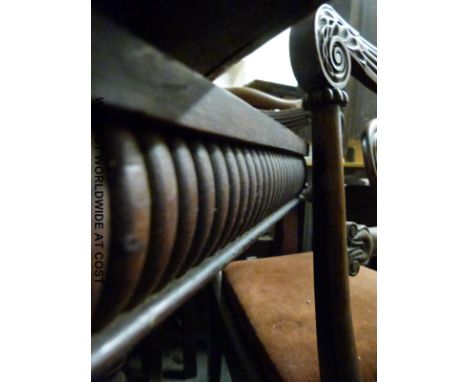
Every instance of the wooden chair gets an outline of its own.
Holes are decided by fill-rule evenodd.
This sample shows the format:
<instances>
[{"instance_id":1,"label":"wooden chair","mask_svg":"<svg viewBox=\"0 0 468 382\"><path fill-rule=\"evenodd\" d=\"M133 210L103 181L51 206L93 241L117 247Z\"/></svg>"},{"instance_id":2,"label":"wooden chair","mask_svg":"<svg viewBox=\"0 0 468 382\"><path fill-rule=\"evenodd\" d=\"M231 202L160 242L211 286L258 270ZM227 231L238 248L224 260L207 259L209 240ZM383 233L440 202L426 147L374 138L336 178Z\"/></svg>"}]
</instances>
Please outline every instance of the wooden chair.
<instances>
[{"instance_id":1,"label":"wooden chair","mask_svg":"<svg viewBox=\"0 0 468 382\"><path fill-rule=\"evenodd\" d=\"M374 250L374 240L369 229L362 230L360 234L349 234L353 230L359 230L358 225L350 225L346 242L342 158L340 135L341 124L339 109L347 103L346 95L341 89L345 86L351 72L351 59L353 63L353 73L367 85L376 91L377 69L376 49L369 44L328 5L323 5L308 19L293 28L291 34L291 59L295 74L302 88L309 93L303 104L312 114L313 169L314 253L310 252L264 259L234 261L223 270L222 284L216 284L220 314L229 324L225 329L231 338L231 350L227 350L228 358L236 358L236 365L243 365L243 370L232 371L236 380L295 381L373 381L377 380L377 272L363 266L359 271L359 263L367 263ZM352 248L345 249L359 236L371 244L359 252L360 262ZM374 138L365 138L365 147L375 147Z\"/></svg>"},{"instance_id":2,"label":"wooden chair","mask_svg":"<svg viewBox=\"0 0 468 382\"><path fill-rule=\"evenodd\" d=\"M328 6L318 8L311 23L306 21L294 28L291 47L293 67L301 87L308 93L303 106L313 114L313 197L306 183L304 156L309 152L306 143L285 127L226 91L215 86L210 80L229 63L251 51L283 28L294 23L317 8L314 2L261 1L246 5L242 12L215 2L194 14L192 2L185 2L181 15L174 11L172 3L117 1L94 2L92 20L92 133L94 143L92 197L92 376L97 380L118 367L136 345L151 338L154 330L265 232L306 199L313 201L314 209L314 242L313 269L302 275L310 310L315 304L319 366L322 381L358 381L360 377L352 324L349 297L342 159L340 107L346 104L348 95L342 90L351 72L351 58L357 62L352 72L376 90L376 49L362 39ZM234 297L240 294L234 270L243 267L235 264L225 272ZM287 257L312 263L309 254ZM150 349L148 369L152 369L151 357L154 347L150 343ZM267 259L260 266L277 268ZM313 272L315 299L310 297ZM284 272L298 266L293 259ZM187 35L194 41L184 48ZM252 25L238 31L235 25ZM258 20L260 10L266 16Z\"/></svg>"},{"instance_id":3,"label":"wooden chair","mask_svg":"<svg viewBox=\"0 0 468 382\"><path fill-rule=\"evenodd\" d=\"M147 344L163 322L196 294L227 264L234 259L302 201L305 176L304 156L308 147L298 136L228 92L217 87L208 79L238 55L242 46L244 55L286 26L298 20L314 9L312 4L301 4L285 14L283 1L250 3L240 12L237 8L229 10L217 1L201 10L193 2L177 3L132 2L123 0L93 3L92 24L92 185L91 247L92 343L91 367L93 379L105 380L122 365L135 347L140 345L152 351L144 357L149 378L158 378L155 355L159 344ZM169 40L159 38L165 33L171 35L174 28L199 41L195 44L198 56L191 49L182 47L184 36L174 36L170 47L163 47ZM228 25L253 25L237 34L220 33ZM269 13L254 26L250 21L268 8ZM207 22L215 14L221 22L215 25ZM223 51L216 49L222 38ZM192 18L192 23L185 24L186 17ZM199 72L189 68L178 60L183 61ZM201 28L197 34L190 28ZM168 56L168 51L179 59Z\"/></svg>"}]
</instances>

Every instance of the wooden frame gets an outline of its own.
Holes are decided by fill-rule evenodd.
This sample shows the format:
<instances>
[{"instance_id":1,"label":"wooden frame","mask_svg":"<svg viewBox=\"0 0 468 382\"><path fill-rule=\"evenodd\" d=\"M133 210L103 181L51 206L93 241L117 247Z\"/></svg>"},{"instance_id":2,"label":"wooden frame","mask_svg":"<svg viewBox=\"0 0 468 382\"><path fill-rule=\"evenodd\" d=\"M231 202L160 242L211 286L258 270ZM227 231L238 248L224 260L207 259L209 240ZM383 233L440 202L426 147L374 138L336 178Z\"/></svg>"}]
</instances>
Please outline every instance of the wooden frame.
<instances>
[{"instance_id":1,"label":"wooden frame","mask_svg":"<svg viewBox=\"0 0 468 382\"><path fill-rule=\"evenodd\" d=\"M313 214L314 272L317 337L318 343L321 380L338 382L361 381L355 343L349 295L348 273L349 269L346 238L345 213L346 208L345 203L342 145L341 141L342 127L340 108L347 104L347 94L343 91L351 74L372 90L377 91L377 49L363 38L328 5L321 5L311 17L293 27L290 38L291 60L295 75L301 87L308 92L303 106L312 111L313 189Z\"/></svg>"},{"instance_id":2,"label":"wooden frame","mask_svg":"<svg viewBox=\"0 0 468 382\"><path fill-rule=\"evenodd\" d=\"M294 28L291 37L291 57L294 70L301 87L309 93L303 105L313 112L313 185L314 221L321 224L314 224L314 263L318 342L322 381L359 381L360 377L354 341L348 289L348 262L346 247L344 187L342 165L340 108L347 103L347 95L343 90L351 73L372 89L376 91L377 75L377 49L369 44L328 6L319 7L313 17L313 24L308 20ZM92 92L95 110L106 110L103 114L146 125L157 122L167 131L174 130L204 135L265 147L293 155L305 155L308 147L302 140L276 122L224 91L215 87L206 79L175 61L105 17L93 12L92 75ZM271 214L241 237L132 310L92 337L92 375L96 377L121 358L140 340L212 278L218 271L235 258L270 226L279 220L301 201L303 197L295 197ZM148 84L148 72L156 79Z\"/></svg>"},{"instance_id":3,"label":"wooden frame","mask_svg":"<svg viewBox=\"0 0 468 382\"><path fill-rule=\"evenodd\" d=\"M262 176L267 180L267 174L274 175L277 188L268 188L268 200L262 200L262 206L256 217L259 223L252 227L247 227L246 221L240 226L233 226L233 232L244 232L230 240L212 256L199 263L164 288L129 310L122 313L110 323L98 328L92 337L91 369L93 378L98 378L127 355L134 346L206 284L227 264L236 258L260 236L302 201L299 190L291 190L290 183L302 183L298 176L293 180L292 164L280 161L281 156L294 157L298 164L307 150L307 144L293 133L228 92L213 85L210 81L159 51L104 16L93 11L92 68L93 133L105 133L116 122L131 126L135 133L152 130L168 135L204 138L235 147L248 147L260 153L258 158L265 172ZM272 211L268 203L279 203L287 194L291 197ZM245 166L244 171L237 174L239 184L245 181Z\"/></svg>"}]
</instances>

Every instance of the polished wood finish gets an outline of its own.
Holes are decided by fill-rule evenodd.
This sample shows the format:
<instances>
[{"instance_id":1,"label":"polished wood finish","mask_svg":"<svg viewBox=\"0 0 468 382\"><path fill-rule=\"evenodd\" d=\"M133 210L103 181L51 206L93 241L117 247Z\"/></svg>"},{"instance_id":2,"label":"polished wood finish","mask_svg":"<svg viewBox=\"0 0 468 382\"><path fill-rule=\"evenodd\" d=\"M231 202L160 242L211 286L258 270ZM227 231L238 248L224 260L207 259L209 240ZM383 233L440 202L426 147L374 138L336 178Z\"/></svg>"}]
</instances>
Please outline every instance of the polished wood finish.
<instances>
[{"instance_id":1,"label":"polished wood finish","mask_svg":"<svg viewBox=\"0 0 468 382\"><path fill-rule=\"evenodd\" d=\"M259 90L247 87L232 87L226 89L256 108L261 109L265 109L294 110L301 107L302 100L300 99L292 100L280 98L261 91Z\"/></svg>"},{"instance_id":2,"label":"polished wood finish","mask_svg":"<svg viewBox=\"0 0 468 382\"><path fill-rule=\"evenodd\" d=\"M92 97L99 101L100 105L126 111L126 119L130 119L130 111L139 122L146 121L149 125L165 122L171 133L180 130L213 135L232 139L240 142L260 145L305 156L307 147L304 141L277 122L259 112L254 108L227 91L216 86L205 78L195 73L185 66L169 57L146 42L137 38L124 29L101 16L93 13L92 18L93 37L92 42Z\"/></svg>"},{"instance_id":3,"label":"polished wood finish","mask_svg":"<svg viewBox=\"0 0 468 382\"><path fill-rule=\"evenodd\" d=\"M300 157L294 157L296 164L290 171L298 176L292 183L295 190L295 195L286 195L278 186L285 181L287 173L281 171L278 162L291 156L281 152L259 149L270 171L269 176L263 177L255 171L254 148L236 145L231 142L214 143L212 138L170 135L159 131L158 126L129 128L101 125L96 117L93 134L99 134L105 144L103 164L109 185L109 198L111 205L106 218L112 217L112 230L108 232L111 242L108 258L109 264L103 287L103 298L98 302L99 290L93 289L93 303L97 313L93 320L93 327L96 331L112 320L122 311L134 308L153 292L157 292L173 279L181 277L193 266L245 233L249 227L247 223L248 212L258 210L262 204L266 214L273 212L283 198L285 202L299 195L302 183L299 175L303 170ZM259 183L270 186L271 195L255 195ZM258 224L262 218L258 215L250 218L249 225ZM124 118L121 123L128 123Z\"/></svg>"},{"instance_id":4,"label":"polished wood finish","mask_svg":"<svg viewBox=\"0 0 468 382\"><path fill-rule=\"evenodd\" d=\"M163 133L178 134L195 134L220 140L231 191L227 208L227 223L213 248L226 244L237 235L236 220L242 210L241 190L231 190L250 183L247 165L242 174L238 167L243 165L228 148L241 144L255 148L258 158L256 173L264 176L264 199L258 199L258 214L253 222L257 223L262 217L267 219L213 257L206 260L135 309L122 315L93 338L93 355L92 362L94 375L99 375L116 359L127 353L132 346L212 278L222 267L232 260L270 226L298 204L299 200L292 200L275 212L281 202L282 176L289 175L295 185L291 192L299 193L305 178L303 171L285 174L275 153L295 155L288 158L293 169L307 152L306 143L279 124L170 58L112 21L93 13L92 74L92 97L101 104L101 108L124 118L135 131L142 125L152 128L157 124ZM328 89L327 77L321 72L322 78L311 87L300 85L309 91L311 97L306 106L313 110L314 178L314 215L315 283L318 345L322 380L327 381L360 381L350 313L345 227L345 211L341 143L341 128L340 107L346 103L345 93ZM189 260L187 256L195 232L188 232L199 220L197 214L185 208L183 220L187 220L181 240L176 242L178 260L167 275L176 275ZM195 183L195 165L191 165L192 175L180 175L186 159L175 165L178 184L192 183L185 198L190 199L190 203L179 199L179 203L188 207L199 206L198 187ZM133 291L141 271L141 267L131 267L131 284L119 302L118 309ZM102 11L110 14L138 34L143 35L133 21L121 20L109 9L109 2L103 2ZM125 202L119 206L112 206L122 220ZM144 6L138 12L157 9ZM149 231L149 211L145 221ZM138 262L144 265L144 257L140 256ZM118 2L116 9L122 4L127 2ZM149 27L146 21L142 28ZM145 17L151 18L151 11Z\"/></svg>"},{"instance_id":5,"label":"polished wood finish","mask_svg":"<svg viewBox=\"0 0 468 382\"><path fill-rule=\"evenodd\" d=\"M222 237L222 235L227 219L230 201L229 197L230 191L230 184L227 166L222 150L217 144L211 143L208 147L211 162L214 174L216 195L214 218L211 234L205 249L205 255L210 254L214 251Z\"/></svg>"},{"instance_id":6,"label":"polished wood finish","mask_svg":"<svg viewBox=\"0 0 468 382\"><path fill-rule=\"evenodd\" d=\"M377 48L365 40L330 6L326 4L319 7L314 14L293 28L290 37L290 53L293 70L301 88L308 92L304 102L304 108L312 111L313 193L313 231L315 302L317 321L317 334L321 380L327 382L353 382L362 380L358 365L349 298L348 261L345 220L346 214L343 168L341 107L346 106L348 102L348 95L342 90L346 87L351 74L372 90L377 91Z\"/></svg>"},{"instance_id":7,"label":"polished wood finish","mask_svg":"<svg viewBox=\"0 0 468 382\"><path fill-rule=\"evenodd\" d=\"M99 377L128 354L134 345L140 341L173 313L219 273L226 265L235 259L287 213L301 202L302 198L298 197L290 201L269 216L228 246L192 269L180 278L174 281L158 293L150 297L131 311L125 312L99 332L92 336L92 355L91 360L93 377Z\"/></svg>"},{"instance_id":8,"label":"polished wood finish","mask_svg":"<svg viewBox=\"0 0 468 382\"><path fill-rule=\"evenodd\" d=\"M111 127L103 140L103 150L105 161L111 211L111 221L110 250L105 282L102 292L101 299L92 322L93 331L99 329L118 313L125 308L138 284L145 262L150 235L150 219L151 203L150 190L145 163L134 136L127 128Z\"/></svg>"},{"instance_id":9,"label":"polished wood finish","mask_svg":"<svg viewBox=\"0 0 468 382\"><path fill-rule=\"evenodd\" d=\"M177 181L179 189L178 196L178 202L179 208L178 213L177 232L172 255L162 281L162 285L164 285L179 274L188 258L196 231L199 207L198 182L195 165L192 154L187 143L178 137L170 140L171 153L174 161Z\"/></svg>"},{"instance_id":10,"label":"polished wood finish","mask_svg":"<svg viewBox=\"0 0 468 382\"><path fill-rule=\"evenodd\" d=\"M216 200L215 177L213 168L207 148L200 141L190 142L190 146L196 169L199 189L198 193L199 199L199 212L197 225L192 247L188 256L188 262L179 274L182 274L195 264L198 264L203 257L203 252L205 249L211 232L213 228L213 224L215 212Z\"/></svg>"},{"instance_id":11,"label":"polished wood finish","mask_svg":"<svg viewBox=\"0 0 468 382\"><path fill-rule=\"evenodd\" d=\"M140 138L147 166L152 199L151 220L158 224L152 224L148 252L144 268L138 286L132 298L131 306L135 306L157 288L170 260L175 241L177 228L179 207L178 198L179 191L177 182L175 167L168 144L162 136L152 133L147 133Z\"/></svg>"},{"instance_id":12,"label":"polished wood finish","mask_svg":"<svg viewBox=\"0 0 468 382\"><path fill-rule=\"evenodd\" d=\"M322 382L352 382L361 380L355 345L349 296L347 242L345 222L345 208L343 162L341 139L341 122L339 105L331 103L322 105L313 112L312 126L313 152L313 207L314 267L314 277L319 357Z\"/></svg>"}]
</instances>

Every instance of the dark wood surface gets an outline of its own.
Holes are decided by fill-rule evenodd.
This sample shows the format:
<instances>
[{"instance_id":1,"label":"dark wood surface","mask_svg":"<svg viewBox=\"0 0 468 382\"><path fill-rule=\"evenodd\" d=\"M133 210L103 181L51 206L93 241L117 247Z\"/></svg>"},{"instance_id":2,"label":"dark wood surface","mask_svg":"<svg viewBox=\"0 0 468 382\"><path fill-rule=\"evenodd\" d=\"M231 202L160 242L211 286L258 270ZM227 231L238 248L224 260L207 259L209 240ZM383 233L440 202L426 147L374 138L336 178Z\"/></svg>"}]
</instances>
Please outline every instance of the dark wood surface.
<instances>
[{"instance_id":1,"label":"dark wood surface","mask_svg":"<svg viewBox=\"0 0 468 382\"><path fill-rule=\"evenodd\" d=\"M303 155L306 154L306 144L299 137L277 122L260 113L255 109L229 92L217 87L205 78L135 37L128 32L101 16L93 14L92 19L93 38L92 43L92 96L102 106L107 106L132 112L137 116L146 120L151 124L156 121L170 123L169 129L187 129L200 133L211 134L247 143L257 144Z\"/></svg>"},{"instance_id":2,"label":"dark wood surface","mask_svg":"<svg viewBox=\"0 0 468 382\"><path fill-rule=\"evenodd\" d=\"M195 165L192 154L187 143L183 139L174 138L170 144L172 157L174 161L176 172L178 187L180 191L178 194L179 212L177 226L177 232L172 255L162 281L163 285L168 282L182 270L185 262L189 260L188 255L190 252L197 225L199 205L198 206L199 198L198 182Z\"/></svg>"},{"instance_id":3,"label":"dark wood surface","mask_svg":"<svg viewBox=\"0 0 468 382\"><path fill-rule=\"evenodd\" d=\"M321 5L312 16L292 28L290 39L290 53L293 70L299 84L308 94L304 101L304 107L312 111L313 191L313 233L315 302L317 322L317 334L321 380L337 382L362 381L355 344L350 303L348 274L349 270L345 227L346 211L343 166L343 116L340 108L348 104L349 98L343 90L347 85L351 74L372 90L377 91L377 48L367 41L353 28L330 5Z\"/></svg>"},{"instance_id":4,"label":"dark wood surface","mask_svg":"<svg viewBox=\"0 0 468 382\"><path fill-rule=\"evenodd\" d=\"M353 328L349 295L347 241L345 225L346 212L342 158L340 106L330 104L313 111L312 127L313 151L313 207L314 267L314 277L318 343L321 380L325 382L352 382L361 380L357 357Z\"/></svg>"},{"instance_id":5,"label":"dark wood surface","mask_svg":"<svg viewBox=\"0 0 468 382\"><path fill-rule=\"evenodd\" d=\"M234 63L248 54L280 32L312 12L323 1L311 0L255 0L222 1L214 0L192 1L187 0L171 1L125 0L94 0L92 6L124 26L140 37L161 50L168 53L193 69L212 79Z\"/></svg>"},{"instance_id":6,"label":"dark wood surface","mask_svg":"<svg viewBox=\"0 0 468 382\"><path fill-rule=\"evenodd\" d=\"M120 128L112 128L103 141L103 148L109 191L111 224L110 245L110 250L105 282L101 295L101 299L92 322L93 330L99 329L114 316L125 308L138 284L145 262L150 235L150 226L151 204L150 188L143 157L138 147L136 139L128 129Z\"/></svg>"},{"instance_id":7,"label":"dark wood surface","mask_svg":"<svg viewBox=\"0 0 468 382\"><path fill-rule=\"evenodd\" d=\"M150 133L143 135L140 139L147 166L151 193L151 220L159 223L151 225L151 230L149 246L144 268L137 288L132 298L132 306L136 305L157 287L169 263L176 236L178 212L179 208L178 197L179 192L176 177L176 171L169 147L166 140L162 136Z\"/></svg>"}]
</instances>

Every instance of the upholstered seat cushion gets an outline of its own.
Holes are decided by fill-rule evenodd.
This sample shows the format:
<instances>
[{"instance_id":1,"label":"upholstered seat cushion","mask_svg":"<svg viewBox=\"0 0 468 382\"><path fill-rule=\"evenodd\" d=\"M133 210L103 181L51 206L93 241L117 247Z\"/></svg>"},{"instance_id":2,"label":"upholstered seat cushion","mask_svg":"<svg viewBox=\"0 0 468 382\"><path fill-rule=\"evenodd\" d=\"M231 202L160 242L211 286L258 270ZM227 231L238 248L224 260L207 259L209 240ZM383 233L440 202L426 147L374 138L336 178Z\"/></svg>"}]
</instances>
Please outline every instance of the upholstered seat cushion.
<instances>
[{"instance_id":1,"label":"upholstered seat cushion","mask_svg":"<svg viewBox=\"0 0 468 382\"><path fill-rule=\"evenodd\" d=\"M270 380L278 380L292 382L320 381L316 338L313 281L313 254L309 252L284 256L261 259L237 261L230 264L225 268L223 279L227 296L246 339L253 348L259 363ZM376 366L377 362L376 319L376 290L377 272L361 266L360 274L349 279L350 283L353 322L360 365L364 381L375 381L377 377Z\"/></svg>"}]
</instances>

